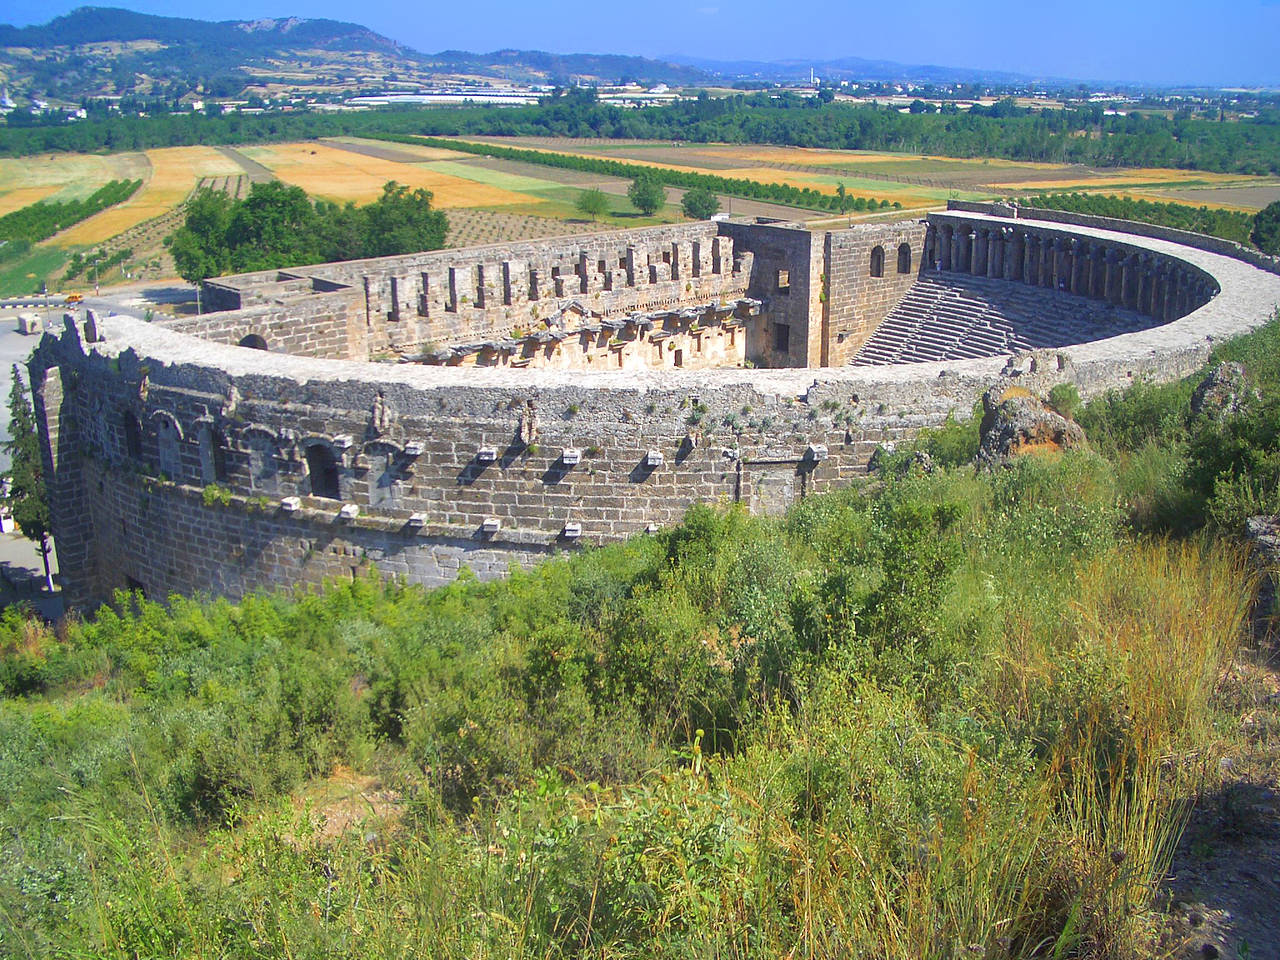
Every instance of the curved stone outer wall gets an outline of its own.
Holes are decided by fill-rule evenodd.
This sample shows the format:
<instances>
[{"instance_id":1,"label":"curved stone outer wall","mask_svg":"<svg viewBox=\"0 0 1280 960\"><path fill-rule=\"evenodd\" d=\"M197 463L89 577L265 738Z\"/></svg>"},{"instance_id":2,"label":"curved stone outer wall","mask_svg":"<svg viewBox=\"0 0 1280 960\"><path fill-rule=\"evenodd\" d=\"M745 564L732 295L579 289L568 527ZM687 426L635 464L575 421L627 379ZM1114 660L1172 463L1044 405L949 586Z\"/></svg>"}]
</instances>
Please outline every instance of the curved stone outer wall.
<instances>
[{"instance_id":1,"label":"curved stone outer wall","mask_svg":"<svg viewBox=\"0 0 1280 960\"><path fill-rule=\"evenodd\" d=\"M42 419L57 546L68 597L79 604L104 598L115 587L140 586L153 595L207 591L237 597L253 589L353 574L366 564L427 584L450 580L463 563L487 577L558 550L611 541L676 521L692 502L736 501L758 512L780 511L800 497L846 483L862 473L876 444L906 437L954 412L965 416L984 388L1001 377L1015 377L1034 391L1071 381L1087 396L1139 376L1182 376L1203 362L1211 343L1261 324L1280 301L1280 277L1216 254L1091 228L1023 223L1043 239L1132 248L1173 270L1209 277L1217 296L1178 321L1110 339L1022 357L862 368L609 373L390 365L313 359L231 347L124 317L99 321L103 341L88 343L73 321L61 337L45 336L30 362L37 412ZM934 221L934 228L996 229L1001 219L974 214ZM821 325L828 314L820 298L805 322Z\"/></svg>"},{"instance_id":2,"label":"curved stone outer wall","mask_svg":"<svg viewBox=\"0 0 1280 960\"><path fill-rule=\"evenodd\" d=\"M996 221L976 222L961 214L935 214L930 216L925 245L926 255L937 270L1022 283L1107 302L1140 313L1158 323L1166 323L1196 310L1218 292L1218 285L1208 272L1174 255L1158 252L1120 237L1084 236L1020 220L1010 224Z\"/></svg>"}]
</instances>

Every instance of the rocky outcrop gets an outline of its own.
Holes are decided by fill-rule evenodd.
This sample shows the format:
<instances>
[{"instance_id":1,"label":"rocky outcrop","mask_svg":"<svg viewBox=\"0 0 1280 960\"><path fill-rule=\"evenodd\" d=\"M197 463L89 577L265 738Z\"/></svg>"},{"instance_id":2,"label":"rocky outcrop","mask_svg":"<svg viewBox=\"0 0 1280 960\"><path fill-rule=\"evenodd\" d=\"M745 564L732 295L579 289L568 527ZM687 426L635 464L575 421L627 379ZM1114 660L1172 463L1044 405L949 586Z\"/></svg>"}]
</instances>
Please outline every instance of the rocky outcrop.
<instances>
[{"instance_id":1,"label":"rocky outcrop","mask_svg":"<svg viewBox=\"0 0 1280 960\"><path fill-rule=\"evenodd\" d=\"M1280 621L1280 612L1277 601L1277 580L1280 576L1280 516L1255 516L1246 520L1246 537L1250 547L1251 557L1260 574L1260 584L1251 619L1254 635L1259 640L1274 637Z\"/></svg>"},{"instance_id":2,"label":"rocky outcrop","mask_svg":"<svg viewBox=\"0 0 1280 960\"><path fill-rule=\"evenodd\" d=\"M1007 463L1011 458L1026 454L1052 452L1084 446L1085 440L1083 430L1076 424L1060 415L1024 387L1006 385L994 386L984 394L982 400L984 414L980 428L980 443L976 461L980 467L990 468Z\"/></svg>"},{"instance_id":3,"label":"rocky outcrop","mask_svg":"<svg viewBox=\"0 0 1280 960\"><path fill-rule=\"evenodd\" d=\"M1190 406L1193 415L1202 415L1217 419L1236 413L1250 401L1258 399L1258 391L1250 384L1242 366L1237 363L1223 362L1214 367L1193 391Z\"/></svg>"},{"instance_id":4,"label":"rocky outcrop","mask_svg":"<svg viewBox=\"0 0 1280 960\"><path fill-rule=\"evenodd\" d=\"M912 450L909 455L899 458L894 456L892 446L878 446L868 462L868 473L883 474L891 471L896 476L902 477L915 473L927 475L933 473L935 466L933 459L926 450Z\"/></svg>"}]
</instances>

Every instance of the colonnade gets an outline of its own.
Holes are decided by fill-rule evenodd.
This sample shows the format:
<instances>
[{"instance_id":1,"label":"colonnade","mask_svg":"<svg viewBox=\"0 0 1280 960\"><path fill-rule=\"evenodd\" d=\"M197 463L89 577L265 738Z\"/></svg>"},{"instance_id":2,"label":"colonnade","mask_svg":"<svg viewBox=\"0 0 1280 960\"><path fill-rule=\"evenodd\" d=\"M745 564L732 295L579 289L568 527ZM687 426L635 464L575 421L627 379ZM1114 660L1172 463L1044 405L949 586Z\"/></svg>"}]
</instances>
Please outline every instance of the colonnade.
<instances>
[{"instance_id":1,"label":"colonnade","mask_svg":"<svg viewBox=\"0 0 1280 960\"><path fill-rule=\"evenodd\" d=\"M1177 259L1092 238L1070 236L1022 226L939 222L928 222L925 243L925 263L939 270L1018 282L1106 301L1117 307L1132 310L1161 322L1170 322L1200 307L1218 291L1214 282L1200 271Z\"/></svg>"}]
</instances>

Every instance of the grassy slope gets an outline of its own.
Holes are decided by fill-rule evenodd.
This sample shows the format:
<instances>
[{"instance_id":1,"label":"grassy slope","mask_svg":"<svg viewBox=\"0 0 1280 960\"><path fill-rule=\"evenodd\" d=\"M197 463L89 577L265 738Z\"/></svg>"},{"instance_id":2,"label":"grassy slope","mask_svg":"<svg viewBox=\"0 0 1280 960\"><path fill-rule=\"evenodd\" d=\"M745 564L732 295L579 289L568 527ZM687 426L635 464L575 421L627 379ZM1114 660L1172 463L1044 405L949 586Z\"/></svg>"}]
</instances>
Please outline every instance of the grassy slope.
<instances>
[{"instance_id":1,"label":"grassy slope","mask_svg":"<svg viewBox=\"0 0 1280 960\"><path fill-rule=\"evenodd\" d=\"M1272 416L1280 388L1280 323L1225 349L1248 366L1265 394L1232 428L1187 416L1188 386L1138 387L1081 411L1096 448L983 476L961 466L807 500L780 522L697 508L680 527L482 585L469 578L433 593L361 579L312 596L255 598L238 605L174 600L169 608L127 600L54 634L8 611L0 625L0 846L0 948L18 954L292 956L830 956L853 953L892 957L1142 955L1153 945L1150 900L1193 796L1216 776L1236 722L1214 690L1238 643L1253 585L1229 532L1241 511L1274 508L1279 465ZM940 462L971 455L975 428L963 423L924 438ZM1230 476L1246 467L1261 499L1247 504Z\"/></svg>"}]
</instances>

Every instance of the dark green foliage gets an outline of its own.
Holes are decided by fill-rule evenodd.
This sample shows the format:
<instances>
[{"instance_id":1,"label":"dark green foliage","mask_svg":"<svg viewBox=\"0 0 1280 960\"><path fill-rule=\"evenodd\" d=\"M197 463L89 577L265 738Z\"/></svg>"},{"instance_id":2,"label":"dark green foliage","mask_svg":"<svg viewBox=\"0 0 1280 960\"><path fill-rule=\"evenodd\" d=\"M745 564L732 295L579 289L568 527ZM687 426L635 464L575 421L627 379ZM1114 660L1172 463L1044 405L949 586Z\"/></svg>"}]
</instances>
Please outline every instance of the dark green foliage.
<instances>
[{"instance_id":1,"label":"dark green foliage","mask_svg":"<svg viewBox=\"0 0 1280 960\"><path fill-rule=\"evenodd\" d=\"M1057 385L1050 389L1047 400L1050 406L1059 414L1069 420L1073 419L1081 404L1081 399L1078 391L1074 384L1065 383Z\"/></svg>"},{"instance_id":2,"label":"dark green foliage","mask_svg":"<svg viewBox=\"0 0 1280 960\"><path fill-rule=\"evenodd\" d=\"M427 143L450 150L625 178L634 180L628 197L639 182L647 185L640 194L652 208L648 210L636 203L637 208L646 213L656 212L662 201L662 185L707 191L714 200L717 194L744 197L821 210L840 210L840 196L824 194L809 187L799 188L784 183L766 183L745 179L732 179L710 174L648 166L614 159L558 153L447 139L426 139L417 136L379 135L376 139L417 144ZM846 203L857 211L888 209L890 201L858 197Z\"/></svg>"},{"instance_id":3,"label":"dark green foliage","mask_svg":"<svg viewBox=\"0 0 1280 960\"><path fill-rule=\"evenodd\" d=\"M1210 522L1221 532L1239 534L1248 515L1280 512L1280 410L1275 399L1280 393L1280 319L1274 319L1259 330L1216 349L1209 365L1232 361L1243 365L1249 387L1242 393L1240 409L1215 416L1190 414L1190 393L1202 375L1176 383L1155 385L1139 380L1123 391L1112 391L1084 406L1077 418L1093 445L1123 463L1122 479L1135 510L1133 518L1139 528L1184 533Z\"/></svg>"},{"instance_id":4,"label":"dark green foliage","mask_svg":"<svg viewBox=\"0 0 1280 960\"><path fill-rule=\"evenodd\" d=\"M35 416L18 366L14 364L12 375L13 380L9 402L9 439L3 442L4 450L10 459L9 488L5 501L23 535L38 544L44 561L47 582L50 576L48 557L51 547L49 539L51 533L49 504Z\"/></svg>"},{"instance_id":5,"label":"dark green foliage","mask_svg":"<svg viewBox=\"0 0 1280 960\"><path fill-rule=\"evenodd\" d=\"M74 252L62 277L64 283L78 277L82 274L86 274L92 283L106 271L130 259L133 255L132 248L122 248L109 255L103 248L87 256L81 252Z\"/></svg>"},{"instance_id":6,"label":"dark green foliage","mask_svg":"<svg viewBox=\"0 0 1280 960\"><path fill-rule=\"evenodd\" d=\"M1010 159L1115 166L1161 166L1253 174L1280 173L1280 126L1264 117L1223 124L1191 116L1132 113L1126 116L1106 116L1100 104L1062 110L976 109L966 113L914 114L841 103L821 104L795 96L766 93L684 101L668 106L621 109L567 91L528 108L389 109L364 113L309 113L214 116L100 117L71 125L0 129L0 153L13 156L52 151L126 150L194 143L231 144L296 140L339 135L529 135L776 144L964 157L995 156Z\"/></svg>"},{"instance_id":7,"label":"dark green foliage","mask_svg":"<svg viewBox=\"0 0 1280 960\"><path fill-rule=\"evenodd\" d=\"M1167 443L1183 438L1194 384L1188 381L1160 384L1139 380L1123 391L1110 391L1086 405L1076 417L1091 443L1105 452L1136 450L1147 442L1159 439Z\"/></svg>"},{"instance_id":8,"label":"dark green foliage","mask_svg":"<svg viewBox=\"0 0 1280 960\"><path fill-rule=\"evenodd\" d=\"M961 421L949 414L943 426L922 432L920 446L941 466L959 466L972 463L979 449L982 409L979 401L971 412L969 417Z\"/></svg>"},{"instance_id":9,"label":"dark green foliage","mask_svg":"<svg viewBox=\"0 0 1280 960\"><path fill-rule=\"evenodd\" d=\"M1143 222L1219 237L1247 245L1250 241L1250 227L1255 221L1250 215L1241 212L1203 206L1198 208L1185 204L1169 202L1156 202L1113 195L1105 196L1094 194L1061 193L1035 196L1019 201L1025 205L1037 208L1052 209L1103 217Z\"/></svg>"},{"instance_id":10,"label":"dark green foliage","mask_svg":"<svg viewBox=\"0 0 1280 960\"><path fill-rule=\"evenodd\" d=\"M581 192L575 202L576 209L595 220L608 211L608 200L605 194L599 188L592 188Z\"/></svg>"},{"instance_id":11,"label":"dark green foliage","mask_svg":"<svg viewBox=\"0 0 1280 960\"><path fill-rule=\"evenodd\" d=\"M658 176L646 173L642 173L633 180L627 192L627 196L631 203L645 216L652 216L665 202L665 192L662 181Z\"/></svg>"},{"instance_id":12,"label":"dark green foliage","mask_svg":"<svg viewBox=\"0 0 1280 960\"><path fill-rule=\"evenodd\" d=\"M406 186L390 182L384 185L383 193L374 203L352 210L350 206L342 209L356 221L352 229L363 236L361 248L353 257L341 257L345 259L387 256L440 248L444 245L449 223L443 212L431 209L432 193L422 188L411 190ZM363 214L363 226L355 214ZM333 217L340 211L333 211L329 216Z\"/></svg>"},{"instance_id":13,"label":"dark green foliage","mask_svg":"<svg viewBox=\"0 0 1280 960\"><path fill-rule=\"evenodd\" d=\"M1242 626L1249 590L1244 566L1207 533L1183 543L1138 536L1122 522L1146 491L1140 470L1173 478L1180 463L1211 520L1239 506L1222 478L1275 476L1280 321L1214 355L1244 363L1263 399L1213 427L1185 413L1189 389L1136 385L1079 411L1101 450L1022 458L1006 469L889 473L866 485L803 499L782 520L749 516L739 507L696 507L674 528L481 583L469 575L433 592L367 576L313 593L251 597L237 604L171 598L164 606L124 594L92 617L51 631L10 609L0 615L0 931L34 955L693 957L839 955L853 943L892 956L953 956L957 942L1016 957L1132 944L1165 859L1150 851L1163 830L1176 839L1181 788L1166 758L1221 743L1227 725L1210 697ZM354 776L380 780L394 815L363 824L365 797L349 797L345 822L325 793ZM971 442L972 419L927 436L941 461ZM1115 871L1117 848L1137 877ZM1106 906L1130 882L1133 899Z\"/></svg>"},{"instance_id":14,"label":"dark green foliage","mask_svg":"<svg viewBox=\"0 0 1280 960\"><path fill-rule=\"evenodd\" d=\"M38 202L0 217L0 243L16 242L30 244L37 243L74 224L128 199L142 186L142 180L130 181L112 181L101 187L85 199L60 202Z\"/></svg>"},{"instance_id":15,"label":"dark green foliage","mask_svg":"<svg viewBox=\"0 0 1280 960\"><path fill-rule=\"evenodd\" d=\"M431 209L431 192L388 182L377 201L362 207L311 201L300 188L274 181L254 184L245 200L237 201L222 192L202 190L188 203L185 223L167 241L180 275L191 283L225 273L242 272L320 262L385 256L441 248L449 225L443 213Z\"/></svg>"},{"instance_id":16,"label":"dark green foliage","mask_svg":"<svg viewBox=\"0 0 1280 960\"><path fill-rule=\"evenodd\" d=\"M1276 256L1280 256L1280 201L1276 201L1259 211L1254 217L1250 238L1254 245L1264 252Z\"/></svg>"},{"instance_id":17,"label":"dark green foliage","mask_svg":"<svg viewBox=\"0 0 1280 960\"><path fill-rule=\"evenodd\" d=\"M695 220L707 220L720 210L719 198L710 190L705 187L694 187L687 190L681 200L681 209L685 216Z\"/></svg>"}]
</instances>

